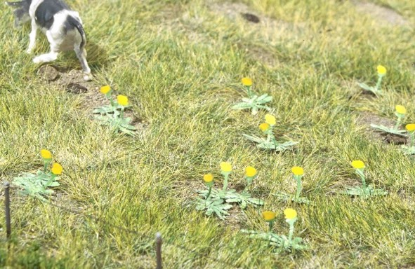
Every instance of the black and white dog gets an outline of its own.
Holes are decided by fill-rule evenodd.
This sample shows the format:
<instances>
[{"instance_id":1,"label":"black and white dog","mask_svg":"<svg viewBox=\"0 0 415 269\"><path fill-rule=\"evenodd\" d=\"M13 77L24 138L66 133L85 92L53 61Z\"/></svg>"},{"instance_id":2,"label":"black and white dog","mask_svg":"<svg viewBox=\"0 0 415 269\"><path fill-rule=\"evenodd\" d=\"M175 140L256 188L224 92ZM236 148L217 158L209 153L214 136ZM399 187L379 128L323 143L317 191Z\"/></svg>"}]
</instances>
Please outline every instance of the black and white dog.
<instances>
[{"instance_id":1,"label":"black and white dog","mask_svg":"<svg viewBox=\"0 0 415 269\"><path fill-rule=\"evenodd\" d=\"M59 52L69 50L74 50L82 66L85 80L91 80L90 69L86 60L86 52L85 48L86 42L86 36L78 12L70 10L67 4L60 0L24 0L17 2L6 2L6 4L16 8L14 12L15 16L15 26L19 26L31 20L31 28L29 48L25 51L30 54L35 47L36 41L37 29L40 28L47 38L50 44L50 52L37 56L33 60L34 63L50 62L56 60Z\"/></svg>"}]
</instances>

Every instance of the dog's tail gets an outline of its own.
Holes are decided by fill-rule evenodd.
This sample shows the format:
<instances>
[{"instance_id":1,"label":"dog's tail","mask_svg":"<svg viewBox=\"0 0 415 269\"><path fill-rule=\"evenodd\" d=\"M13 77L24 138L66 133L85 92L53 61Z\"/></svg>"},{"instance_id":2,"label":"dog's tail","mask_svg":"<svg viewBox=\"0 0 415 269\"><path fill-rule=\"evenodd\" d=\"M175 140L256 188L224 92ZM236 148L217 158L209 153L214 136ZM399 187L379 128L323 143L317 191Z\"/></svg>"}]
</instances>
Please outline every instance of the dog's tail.
<instances>
[{"instance_id":1,"label":"dog's tail","mask_svg":"<svg viewBox=\"0 0 415 269\"><path fill-rule=\"evenodd\" d=\"M68 23L77 29L79 33L81 36L82 40L80 44L80 48L81 50L85 47L86 43L86 37L85 32L82 25L80 21L71 16L68 16L67 19Z\"/></svg>"}]
</instances>

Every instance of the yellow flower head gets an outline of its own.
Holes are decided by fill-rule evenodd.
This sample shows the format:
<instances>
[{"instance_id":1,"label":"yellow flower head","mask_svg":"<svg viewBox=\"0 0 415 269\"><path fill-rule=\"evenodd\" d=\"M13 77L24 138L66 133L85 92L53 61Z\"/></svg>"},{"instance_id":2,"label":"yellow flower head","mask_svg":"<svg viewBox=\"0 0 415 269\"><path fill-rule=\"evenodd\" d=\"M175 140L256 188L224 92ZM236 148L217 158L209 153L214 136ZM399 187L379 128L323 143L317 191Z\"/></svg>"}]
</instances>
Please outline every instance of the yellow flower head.
<instances>
[{"instance_id":1,"label":"yellow flower head","mask_svg":"<svg viewBox=\"0 0 415 269\"><path fill-rule=\"evenodd\" d=\"M400 105L396 105L396 106L395 108L397 113L400 114L404 114L402 115L406 114L406 108L404 106Z\"/></svg>"},{"instance_id":2,"label":"yellow flower head","mask_svg":"<svg viewBox=\"0 0 415 269\"><path fill-rule=\"evenodd\" d=\"M259 125L259 128L264 132L268 131L270 127L271 126L267 123L263 123Z\"/></svg>"},{"instance_id":3,"label":"yellow flower head","mask_svg":"<svg viewBox=\"0 0 415 269\"><path fill-rule=\"evenodd\" d=\"M127 106L128 104L128 97L123 95L118 95L117 97L117 101L119 105L123 106Z\"/></svg>"},{"instance_id":4,"label":"yellow flower head","mask_svg":"<svg viewBox=\"0 0 415 269\"><path fill-rule=\"evenodd\" d=\"M48 160L52 159L52 153L48 150L44 149L43 148L40 152L42 158L46 160Z\"/></svg>"},{"instance_id":5,"label":"yellow flower head","mask_svg":"<svg viewBox=\"0 0 415 269\"><path fill-rule=\"evenodd\" d=\"M110 86L109 85L105 85L107 86L104 86L100 88L100 92L104 94L104 95L110 92L111 90Z\"/></svg>"},{"instance_id":6,"label":"yellow flower head","mask_svg":"<svg viewBox=\"0 0 415 269\"><path fill-rule=\"evenodd\" d=\"M302 167L294 166L296 167L292 167L292 170L291 168L293 174L296 176L302 176L304 173L304 171Z\"/></svg>"},{"instance_id":7,"label":"yellow flower head","mask_svg":"<svg viewBox=\"0 0 415 269\"><path fill-rule=\"evenodd\" d=\"M248 177L253 177L257 175L257 171L254 167L248 166L247 168L246 166L245 172L245 176Z\"/></svg>"},{"instance_id":8,"label":"yellow flower head","mask_svg":"<svg viewBox=\"0 0 415 269\"><path fill-rule=\"evenodd\" d=\"M412 132L415 131L415 124L407 124L405 127L408 132Z\"/></svg>"},{"instance_id":9,"label":"yellow flower head","mask_svg":"<svg viewBox=\"0 0 415 269\"><path fill-rule=\"evenodd\" d=\"M296 210L295 210L291 208L288 208L284 210L284 214L286 219L289 220L293 219L297 217L297 213Z\"/></svg>"},{"instance_id":10,"label":"yellow flower head","mask_svg":"<svg viewBox=\"0 0 415 269\"><path fill-rule=\"evenodd\" d=\"M242 84L245 86L252 86L252 79L247 77L245 77L241 79Z\"/></svg>"},{"instance_id":11,"label":"yellow flower head","mask_svg":"<svg viewBox=\"0 0 415 269\"><path fill-rule=\"evenodd\" d=\"M211 174L205 174L203 177L204 182L207 183L211 183L213 180L213 175Z\"/></svg>"},{"instance_id":12,"label":"yellow flower head","mask_svg":"<svg viewBox=\"0 0 415 269\"><path fill-rule=\"evenodd\" d=\"M221 164L220 162L221 171L227 173L231 172L232 171L232 167L230 163L228 162L222 162Z\"/></svg>"},{"instance_id":13,"label":"yellow flower head","mask_svg":"<svg viewBox=\"0 0 415 269\"><path fill-rule=\"evenodd\" d=\"M262 213L263 219L268 222L269 222L273 221L276 217L276 213L271 211L265 211L263 212Z\"/></svg>"},{"instance_id":14,"label":"yellow flower head","mask_svg":"<svg viewBox=\"0 0 415 269\"><path fill-rule=\"evenodd\" d=\"M58 163L53 163L51 170L51 172L55 175L61 175L63 170L62 166Z\"/></svg>"},{"instance_id":15,"label":"yellow flower head","mask_svg":"<svg viewBox=\"0 0 415 269\"><path fill-rule=\"evenodd\" d=\"M351 164L353 168L357 169L361 169L365 168L365 165L363 161L359 160L353 160Z\"/></svg>"},{"instance_id":16,"label":"yellow flower head","mask_svg":"<svg viewBox=\"0 0 415 269\"><path fill-rule=\"evenodd\" d=\"M378 65L377 67L377 71L379 75L385 75L387 71L385 67L381 65Z\"/></svg>"},{"instance_id":17,"label":"yellow flower head","mask_svg":"<svg viewBox=\"0 0 415 269\"><path fill-rule=\"evenodd\" d=\"M276 125L276 120L275 116L274 116L270 114L266 114L265 117L265 122L272 126Z\"/></svg>"}]
</instances>

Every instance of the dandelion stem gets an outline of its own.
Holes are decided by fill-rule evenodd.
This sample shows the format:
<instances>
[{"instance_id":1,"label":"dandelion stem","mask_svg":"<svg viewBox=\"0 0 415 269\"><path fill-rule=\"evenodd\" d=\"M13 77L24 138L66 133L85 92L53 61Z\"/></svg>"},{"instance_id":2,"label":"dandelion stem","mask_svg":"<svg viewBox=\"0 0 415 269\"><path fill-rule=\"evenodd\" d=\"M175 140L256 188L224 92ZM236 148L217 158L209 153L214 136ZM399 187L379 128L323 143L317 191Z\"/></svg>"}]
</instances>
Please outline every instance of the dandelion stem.
<instances>
[{"instance_id":1,"label":"dandelion stem","mask_svg":"<svg viewBox=\"0 0 415 269\"><path fill-rule=\"evenodd\" d=\"M253 179L253 177L246 177L247 183L247 185L245 187L243 192L246 192L249 187L251 186Z\"/></svg>"},{"instance_id":2,"label":"dandelion stem","mask_svg":"<svg viewBox=\"0 0 415 269\"><path fill-rule=\"evenodd\" d=\"M273 227L273 225L274 221L269 221L269 231L271 234Z\"/></svg>"},{"instance_id":3,"label":"dandelion stem","mask_svg":"<svg viewBox=\"0 0 415 269\"><path fill-rule=\"evenodd\" d=\"M394 129L397 130L399 126L401 121L401 117L398 116L398 118L395 126Z\"/></svg>"},{"instance_id":4,"label":"dandelion stem","mask_svg":"<svg viewBox=\"0 0 415 269\"><path fill-rule=\"evenodd\" d=\"M122 106L120 114L120 118L123 119L124 117L124 106Z\"/></svg>"},{"instance_id":5,"label":"dandelion stem","mask_svg":"<svg viewBox=\"0 0 415 269\"><path fill-rule=\"evenodd\" d=\"M290 219L292 220L288 220L289 226L290 224L289 233L288 239L290 246L292 242L292 239L294 231L294 224L296 220L297 219Z\"/></svg>"},{"instance_id":6,"label":"dandelion stem","mask_svg":"<svg viewBox=\"0 0 415 269\"><path fill-rule=\"evenodd\" d=\"M106 93L108 94L105 94L106 98L109 100L112 107L116 107L116 103L114 101L111 97L110 93Z\"/></svg>"},{"instance_id":7,"label":"dandelion stem","mask_svg":"<svg viewBox=\"0 0 415 269\"><path fill-rule=\"evenodd\" d=\"M253 94L251 90L251 86L246 86L247 92L248 97L251 98Z\"/></svg>"},{"instance_id":8,"label":"dandelion stem","mask_svg":"<svg viewBox=\"0 0 415 269\"><path fill-rule=\"evenodd\" d=\"M223 190L225 192L226 192L228 184L228 181L229 173L223 173L224 177Z\"/></svg>"},{"instance_id":9,"label":"dandelion stem","mask_svg":"<svg viewBox=\"0 0 415 269\"><path fill-rule=\"evenodd\" d=\"M414 146L415 138L414 136L415 132L411 132L409 136L409 143L410 147L413 147Z\"/></svg>"},{"instance_id":10,"label":"dandelion stem","mask_svg":"<svg viewBox=\"0 0 415 269\"><path fill-rule=\"evenodd\" d=\"M212 187L213 186L209 186L208 194L207 194L206 199L206 201L209 197L211 193Z\"/></svg>"},{"instance_id":11,"label":"dandelion stem","mask_svg":"<svg viewBox=\"0 0 415 269\"><path fill-rule=\"evenodd\" d=\"M380 91L381 84L383 76L384 75L378 75L378 80L376 86L376 90L379 91Z\"/></svg>"},{"instance_id":12,"label":"dandelion stem","mask_svg":"<svg viewBox=\"0 0 415 269\"><path fill-rule=\"evenodd\" d=\"M365 177L363 173L363 169L356 169L356 173L361 177L363 188L366 188L367 187Z\"/></svg>"},{"instance_id":13,"label":"dandelion stem","mask_svg":"<svg viewBox=\"0 0 415 269\"><path fill-rule=\"evenodd\" d=\"M46 173L48 169L49 163L50 165L50 160L44 160L44 172Z\"/></svg>"},{"instance_id":14,"label":"dandelion stem","mask_svg":"<svg viewBox=\"0 0 415 269\"><path fill-rule=\"evenodd\" d=\"M269 129L267 132L267 140L265 141L270 142L272 138L273 128L271 125Z\"/></svg>"},{"instance_id":15,"label":"dandelion stem","mask_svg":"<svg viewBox=\"0 0 415 269\"><path fill-rule=\"evenodd\" d=\"M396 124L394 128L394 130L398 130L399 127L401 122L402 118L403 117L399 116L398 117Z\"/></svg>"},{"instance_id":16,"label":"dandelion stem","mask_svg":"<svg viewBox=\"0 0 415 269\"><path fill-rule=\"evenodd\" d=\"M301 178L301 176L294 176L295 180L296 178L297 184L297 188L295 197L295 201L298 202L302 189Z\"/></svg>"},{"instance_id":17,"label":"dandelion stem","mask_svg":"<svg viewBox=\"0 0 415 269\"><path fill-rule=\"evenodd\" d=\"M56 177L57 176L52 173L50 176L49 180L47 181L43 188L45 191L46 189L47 188L48 188L51 183L55 180Z\"/></svg>"}]
</instances>

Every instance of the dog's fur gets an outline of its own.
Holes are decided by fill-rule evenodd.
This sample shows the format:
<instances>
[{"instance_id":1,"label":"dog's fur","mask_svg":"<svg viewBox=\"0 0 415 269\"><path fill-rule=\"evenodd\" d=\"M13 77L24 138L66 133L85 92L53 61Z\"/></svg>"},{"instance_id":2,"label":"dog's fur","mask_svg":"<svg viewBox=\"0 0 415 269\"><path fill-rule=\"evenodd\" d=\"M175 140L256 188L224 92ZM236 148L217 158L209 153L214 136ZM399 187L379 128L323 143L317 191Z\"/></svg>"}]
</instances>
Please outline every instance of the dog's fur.
<instances>
[{"instance_id":1,"label":"dog's fur","mask_svg":"<svg viewBox=\"0 0 415 269\"><path fill-rule=\"evenodd\" d=\"M50 44L50 52L37 56L33 60L34 63L50 62L56 60L59 52L73 49L75 52L82 66L85 80L90 80L90 69L86 60L86 49L85 51L86 40L85 33L78 12L70 10L66 3L61 0L24 0L17 2L6 2L6 4L16 8L14 12L15 16L15 26L19 26L31 20L31 29L29 46L26 52L31 54L36 44L37 29L40 28L47 38Z\"/></svg>"}]
</instances>

